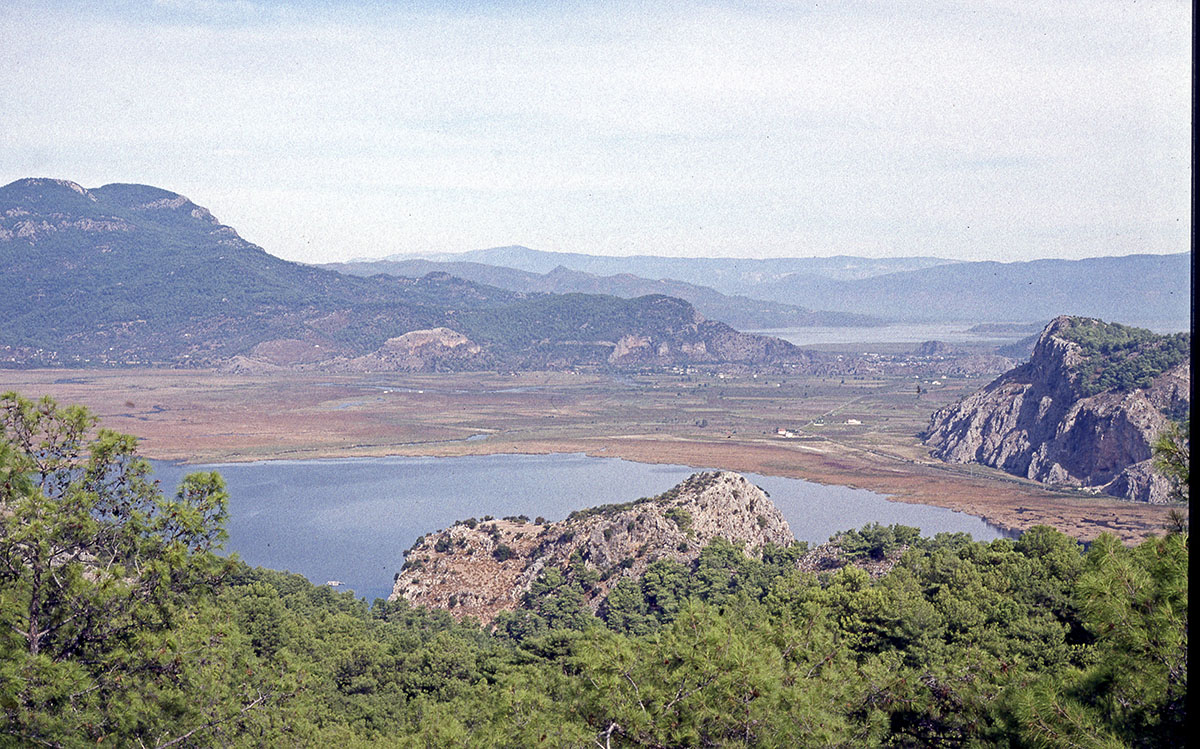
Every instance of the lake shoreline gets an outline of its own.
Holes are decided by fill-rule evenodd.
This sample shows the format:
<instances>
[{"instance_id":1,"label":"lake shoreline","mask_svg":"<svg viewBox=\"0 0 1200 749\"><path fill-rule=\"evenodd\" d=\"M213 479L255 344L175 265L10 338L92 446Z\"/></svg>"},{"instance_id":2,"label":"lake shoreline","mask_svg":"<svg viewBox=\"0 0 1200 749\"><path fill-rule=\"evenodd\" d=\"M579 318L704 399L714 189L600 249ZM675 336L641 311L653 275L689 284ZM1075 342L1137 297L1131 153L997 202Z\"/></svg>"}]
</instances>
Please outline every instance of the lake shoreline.
<instances>
[{"instance_id":1,"label":"lake shoreline","mask_svg":"<svg viewBox=\"0 0 1200 749\"><path fill-rule=\"evenodd\" d=\"M155 477L168 489L192 469L220 471L230 494L227 547L253 565L299 572L315 582L338 580L361 595L381 597L404 562L406 549L420 537L473 517L565 519L572 512L607 505L619 505L664 493L708 466L639 463L616 458L557 453L546 455L502 454L453 457L393 457L286 460L194 465L154 462ZM1007 536L1006 532L975 516L926 505L892 502L887 496L865 490L747 472L742 474L765 491L787 520L796 539L817 546L840 532L873 523L915 526L927 537L943 532L967 534L984 541Z\"/></svg>"},{"instance_id":2,"label":"lake shoreline","mask_svg":"<svg viewBox=\"0 0 1200 749\"><path fill-rule=\"evenodd\" d=\"M444 440L386 446L298 449L264 455L227 454L218 459L174 459L182 465L254 463L271 460L335 460L357 458L411 457L441 458L470 456L579 454L599 458L615 458L650 465L687 465L699 470L726 470L807 481L823 485L868 490L885 496L890 501L931 506L972 515L1010 535L1017 535L1035 525L1049 525L1086 542L1103 532L1112 532L1127 543L1139 541L1160 528L1165 509L1082 492L1058 491L987 468L946 464L933 460L905 465L903 472L886 466L887 460L873 454L874 466L850 449L827 448L824 453L805 452L805 446L772 442L754 444L741 441L720 443L664 439L643 434L600 440L554 441L492 441Z\"/></svg>"},{"instance_id":3,"label":"lake shoreline","mask_svg":"<svg viewBox=\"0 0 1200 749\"><path fill-rule=\"evenodd\" d=\"M985 467L947 464L933 459L915 435L928 424L928 414L986 385L990 377L961 377L926 383L915 395L912 377L873 377L665 375L619 376L569 372L348 375L295 372L253 375L194 370L0 370L0 388L87 406L111 429L139 437L142 455L161 460L206 463L315 458L580 453L650 464L691 465L868 489L898 501L942 507L978 516L995 526L1018 532L1043 523L1085 542L1109 531L1129 545L1163 531L1171 506L1139 504L1078 491L1059 491ZM775 437L779 426L795 431L796 440Z\"/></svg>"}]
</instances>

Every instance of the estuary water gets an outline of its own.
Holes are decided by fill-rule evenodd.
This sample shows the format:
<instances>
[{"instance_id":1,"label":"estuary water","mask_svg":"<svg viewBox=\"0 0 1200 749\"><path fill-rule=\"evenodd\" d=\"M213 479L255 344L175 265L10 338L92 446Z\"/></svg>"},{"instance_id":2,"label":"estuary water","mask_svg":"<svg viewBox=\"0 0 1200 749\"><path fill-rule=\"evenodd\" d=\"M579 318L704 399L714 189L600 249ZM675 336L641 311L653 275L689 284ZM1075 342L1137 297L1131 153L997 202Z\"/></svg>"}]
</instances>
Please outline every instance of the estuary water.
<instances>
[{"instance_id":1,"label":"estuary water","mask_svg":"<svg viewBox=\"0 0 1200 749\"><path fill-rule=\"evenodd\" d=\"M574 510L602 504L625 502L663 492L700 469L677 465L655 465L573 454L500 455L445 458L391 457L189 465L155 462L155 474L165 493L172 493L186 472L219 470L228 485L230 496L227 551L237 552L248 564L301 573L318 585L333 580L367 600L387 596L407 550L417 537L469 517L524 515L558 521ZM978 540L992 540L1004 534L975 516L934 507L893 502L871 491L747 473L748 478L767 492L786 517L797 539L821 544L836 532L875 522L920 527L924 535L966 531Z\"/></svg>"},{"instance_id":2,"label":"estuary water","mask_svg":"<svg viewBox=\"0 0 1200 749\"><path fill-rule=\"evenodd\" d=\"M983 344L1000 345L1018 340L1025 336L1011 335L983 335L971 332L972 323L900 323L891 325L868 327L840 327L818 326L798 328L781 328L750 331L759 334L777 337L799 346L831 344L918 344L926 341L935 340L953 344Z\"/></svg>"},{"instance_id":3,"label":"estuary water","mask_svg":"<svg viewBox=\"0 0 1200 749\"><path fill-rule=\"evenodd\" d=\"M839 327L821 326L763 329L746 332L777 337L799 346L862 344L868 351L871 344L916 344L933 340L954 344L984 344L996 346L1014 342L1039 331L1048 320L1035 323L1014 323L1033 325L1026 333L973 332L971 328L976 324L969 322L923 323L900 323L868 327ZM1189 331L1191 324L1189 320L1143 322L1122 320L1123 324L1146 328L1160 334Z\"/></svg>"}]
</instances>

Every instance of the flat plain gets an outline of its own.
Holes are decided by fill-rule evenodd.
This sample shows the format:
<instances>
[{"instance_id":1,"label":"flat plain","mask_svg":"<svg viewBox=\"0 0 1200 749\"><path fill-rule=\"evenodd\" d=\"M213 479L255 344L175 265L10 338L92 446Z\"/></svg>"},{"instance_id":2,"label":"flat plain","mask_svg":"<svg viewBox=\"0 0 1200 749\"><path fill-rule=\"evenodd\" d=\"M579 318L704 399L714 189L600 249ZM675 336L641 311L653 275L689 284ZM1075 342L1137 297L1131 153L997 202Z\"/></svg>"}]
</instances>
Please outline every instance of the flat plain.
<instances>
[{"instance_id":1,"label":"flat plain","mask_svg":"<svg viewBox=\"0 0 1200 749\"><path fill-rule=\"evenodd\" d=\"M246 375L203 370L0 370L0 390L88 406L108 428L138 436L145 457L199 463L389 455L447 456L504 453L574 453L774 475L873 490L899 501L922 503L967 512L1014 531L1045 523L1084 541L1108 530L1128 543L1162 531L1170 508L1122 501L1075 490L1056 490L981 466L950 465L931 458L918 437L932 411L977 389L991 378L757 376L702 373L628 375L582 372L333 375L314 371Z\"/></svg>"}]
</instances>

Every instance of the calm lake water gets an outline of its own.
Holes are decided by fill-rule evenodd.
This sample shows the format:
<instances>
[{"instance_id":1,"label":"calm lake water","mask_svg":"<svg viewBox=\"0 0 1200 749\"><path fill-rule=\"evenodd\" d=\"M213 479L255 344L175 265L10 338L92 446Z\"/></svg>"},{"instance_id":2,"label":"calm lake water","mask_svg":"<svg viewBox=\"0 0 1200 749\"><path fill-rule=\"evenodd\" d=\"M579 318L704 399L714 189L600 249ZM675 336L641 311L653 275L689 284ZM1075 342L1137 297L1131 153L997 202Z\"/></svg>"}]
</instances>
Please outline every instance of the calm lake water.
<instances>
[{"instance_id":1,"label":"calm lake water","mask_svg":"<svg viewBox=\"0 0 1200 749\"><path fill-rule=\"evenodd\" d=\"M903 324L869 327L832 327L822 326L757 330L750 332L777 337L799 346L829 344L847 344L851 343L878 344L920 343L933 340L949 343L988 343L996 345L1015 341L1024 336L979 335L968 331L973 323L923 323L919 324Z\"/></svg>"},{"instance_id":2,"label":"calm lake water","mask_svg":"<svg viewBox=\"0 0 1200 749\"><path fill-rule=\"evenodd\" d=\"M185 472L217 470L224 476L231 494L228 550L236 552L249 564L301 573L317 584L336 579L367 600L389 595L394 574L403 565L403 554L419 536L469 517L525 515L559 521L572 511L600 504L623 502L664 492L699 469L675 465L653 465L573 454L537 456L505 455L440 458L401 457L188 465L155 462L155 470L165 492L173 492ZM974 516L933 507L892 502L874 492L747 473L748 478L768 492L784 514L798 540L821 543L836 532L873 522L918 526L926 536L945 531L971 533L978 541L999 538L1003 533Z\"/></svg>"},{"instance_id":3,"label":"calm lake water","mask_svg":"<svg viewBox=\"0 0 1200 749\"><path fill-rule=\"evenodd\" d=\"M976 323L960 322L945 323L924 323L902 324L868 327L834 327L822 326L755 330L750 332L781 338L799 346L830 344L917 344L927 341L935 340L953 344L982 344L1001 345L1016 341L1040 330L1041 324L1023 334L974 333L969 330ZM1190 330L1190 320L1144 322L1121 320L1123 324L1146 328L1158 333L1172 333Z\"/></svg>"}]
</instances>

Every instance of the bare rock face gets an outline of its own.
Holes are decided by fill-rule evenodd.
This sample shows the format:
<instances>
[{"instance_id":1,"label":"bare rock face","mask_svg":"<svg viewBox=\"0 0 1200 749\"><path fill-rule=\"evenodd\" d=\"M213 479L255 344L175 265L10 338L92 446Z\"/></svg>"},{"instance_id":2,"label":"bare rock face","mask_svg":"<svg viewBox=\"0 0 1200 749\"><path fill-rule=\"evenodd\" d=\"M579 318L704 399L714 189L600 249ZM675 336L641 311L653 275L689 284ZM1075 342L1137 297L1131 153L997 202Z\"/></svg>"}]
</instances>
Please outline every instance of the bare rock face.
<instances>
[{"instance_id":1,"label":"bare rock face","mask_svg":"<svg viewBox=\"0 0 1200 749\"><path fill-rule=\"evenodd\" d=\"M625 504L604 506L577 512L561 522L539 524L510 519L482 522L466 521L420 539L407 554L404 570L397 574L391 600L404 599L417 604L447 609L457 618L472 616L488 624L502 611L516 609L533 582L548 567L566 568L574 557L601 575L588 596L594 609L621 577L640 577L652 562L665 558L687 563L697 558L702 548L717 536L742 544L749 554L767 544L788 545L795 539L787 522L766 493L736 473L698 473L662 495Z\"/></svg>"},{"instance_id":2,"label":"bare rock face","mask_svg":"<svg viewBox=\"0 0 1200 749\"><path fill-rule=\"evenodd\" d=\"M453 330L443 327L412 331L386 341L383 348L390 352L413 355L430 348L441 349L455 349L461 347L465 347L473 353L477 353L480 349L465 336Z\"/></svg>"},{"instance_id":3,"label":"bare rock face","mask_svg":"<svg viewBox=\"0 0 1200 749\"><path fill-rule=\"evenodd\" d=\"M608 359L609 363L614 363L633 358L644 350L649 350L651 347L651 340L644 336L626 335L617 341Z\"/></svg>"},{"instance_id":4,"label":"bare rock face","mask_svg":"<svg viewBox=\"0 0 1200 749\"><path fill-rule=\"evenodd\" d=\"M1156 375L1141 387L1094 390L1084 378L1090 370L1095 377L1096 367L1079 344L1065 335L1077 318L1059 317L1043 331L1028 362L1008 372L964 400L933 413L926 440L934 456L950 462L963 463L974 461L1042 482L1073 487L1081 487L1139 501L1156 503L1168 501L1169 483L1152 471L1152 445L1159 432L1167 426L1170 414L1185 412L1190 404L1190 367L1189 358ZM1132 348L1125 361L1142 354Z\"/></svg>"},{"instance_id":5,"label":"bare rock face","mask_svg":"<svg viewBox=\"0 0 1200 749\"><path fill-rule=\"evenodd\" d=\"M375 352L350 360L345 368L354 371L429 371L437 369L440 363L455 368L478 357L483 349L461 333L444 327L410 331L400 336L389 339Z\"/></svg>"}]
</instances>

